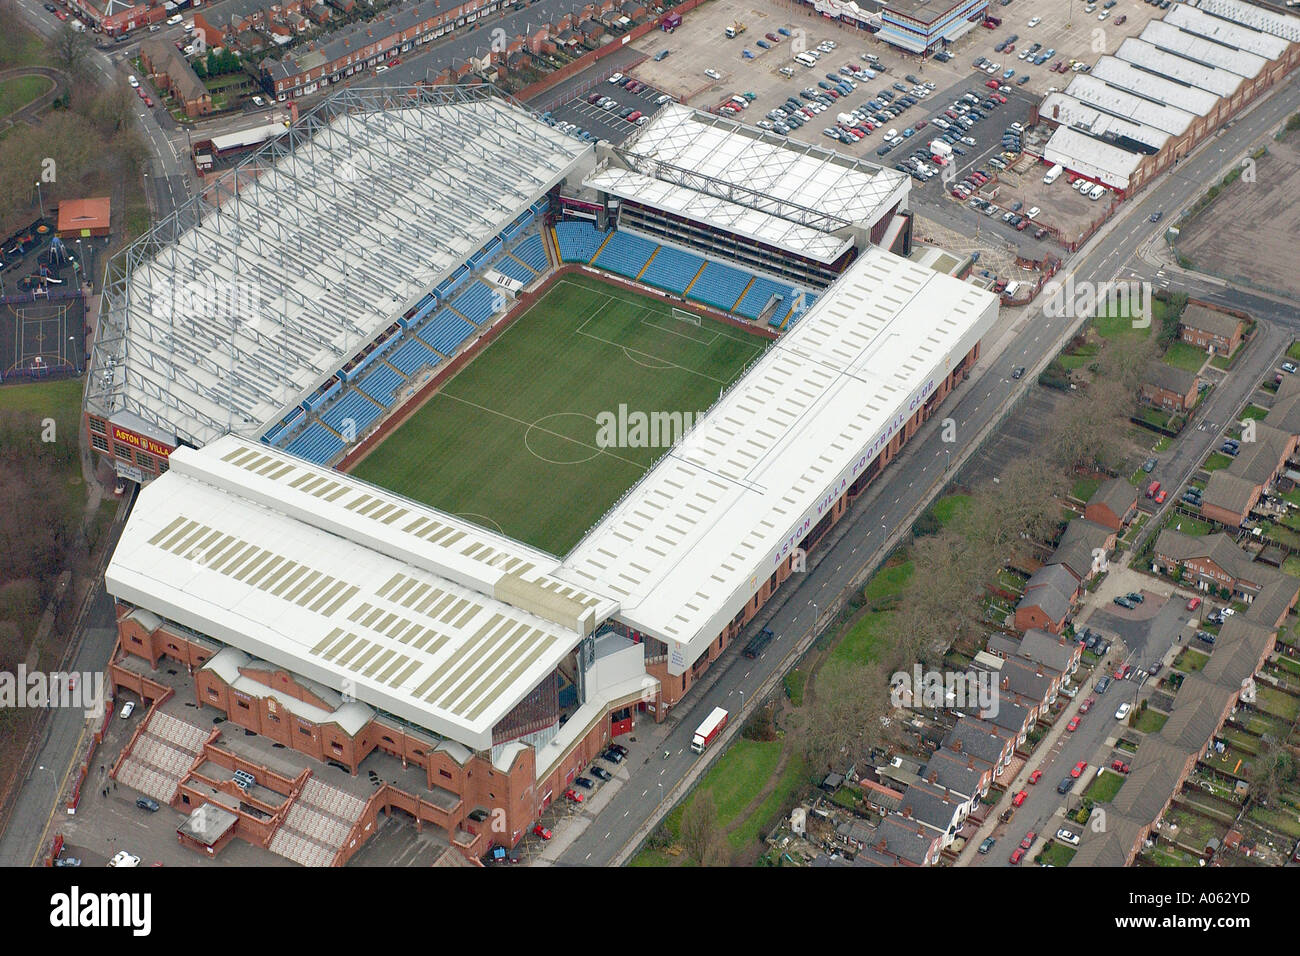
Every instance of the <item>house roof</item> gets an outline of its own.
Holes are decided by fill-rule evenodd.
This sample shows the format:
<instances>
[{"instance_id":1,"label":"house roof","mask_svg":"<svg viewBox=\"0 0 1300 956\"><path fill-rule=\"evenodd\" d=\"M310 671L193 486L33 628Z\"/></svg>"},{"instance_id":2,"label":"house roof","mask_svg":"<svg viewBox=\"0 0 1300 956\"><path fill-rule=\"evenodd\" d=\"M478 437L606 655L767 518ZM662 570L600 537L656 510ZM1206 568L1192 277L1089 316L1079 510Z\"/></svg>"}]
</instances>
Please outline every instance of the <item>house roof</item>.
<instances>
[{"instance_id":1,"label":"house roof","mask_svg":"<svg viewBox=\"0 0 1300 956\"><path fill-rule=\"evenodd\" d=\"M1282 389L1279 387L1278 396L1264 421L1268 424L1292 435L1300 435L1300 393L1289 394L1282 398ZM1283 376L1285 381L1294 381L1297 376Z\"/></svg>"},{"instance_id":2,"label":"house roof","mask_svg":"<svg viewBox=\"0 0 1300 956\"><path fill-rule=\"evenodd\" d=\"M1237 514L1243 514L1256 502L1260 487L1259 483L1234 474L1227 470L1221 469L1212 473L1204 488L1202 498L1204 504L1218 507Z\"/></svg>"},{"instance_id":3,"label":"house roof","mask_svg":"<svg viewBox=\"0 0 1300 956\"><path fill-rule=\"evenodd\" d=\"M1293 435L1266 421L1256 421L1255 426L1255 442L1242 442L1238 455L1227 470L1237 476L1261 484L1265 483L1271 478L1285 458L1290 446Z\"/></svg>"},{"instance_id":4,"label":"house roof","mask_svg":"<svg viewBox=\"0 0 1300 956\"><path fill-rule=\"evenodd\" d=\"M1137 489L1126 480L1122 478L1112 478L1102 483L1088 500L1087 506L1104 505L1121 518L1136 504L1138 493Z\"/></svg>"},{"instance_id":5,"label":"house roof","mask_svg":"<svg viewBox=\"0 0 1300 956\"><path fill-rule=\"evenodd\" d=\"M84 229L107 229L110 225L111 199L107 197L63 200L58 205L57 232L78 231Z\"/></svg>"},{"instance_id":6,"label":"house roof","mask_svg":"<svg viewBox=\"0 0 1300 956\"><path fill-rule=\"evenodd\" d=\"M1271 629L1279 626L1286 612L1295 602L1297 596L1300 592L1300 582L1288 574L1275 572L1273 577L1261 587L1245 614L1247 618Z\"/></svg>"},{"instance_id":7,"label":"house roof","mask_svg":"<svg viewBox=\"0 0 1300 956\"><path fill-rule=\"evenodd\" d=\"M1222 627L1212 655L1200 674L1206 678L1226 688L1240 688L1245 680L1253 676L1265 654L1275 644L1275 632L1272 628L1246 620L1239 614L1228 619Z\"/></svg>"},{"instance_id":8,"label":"house roof","mask_svg":"<svg viewBox=\"0 0 1300 956\"><path fill-rule=\"evenodd\" d=\"M941 747L931 757L924 769L923 776L927 781L961 795L967 800L976 793L983 778L992 772L993 762L967 754L959 754Z\"/></svg>"},{"instance_id":9,"label":"house roof","mask_svg":"<svg viewBox=\"0 0 1300 956\"><path fill-rule=\"evenodd\" d=\"M878 851L882 848L899 859L918 865L923 865L934 844L941 836L940 832L917 820L908 820L896 814L890 814L880 823L876 833L876 842L871 846Z\"/></svg>"},{"instance_id":10,"label":"house roof","mask_svg":"<svg viewBox=\"0 0 1300 956\"><path fill-rule=\"evenodd\" d=\"M1070 862L1071 867L1089 868L1098 867L1123 867L1147 825L1115 812L1107 813L1105 832L1092 834L1090 838L1085 840Z\"/></svg>"},{"instance_id":11,"label":"house roof","mask_svg":"<svg viewBox=\"0 0 1300 956\"><path fill-rule=\"evenodd\" d=\"M998 701L999 705L996 714L989 715L985 718L991 723L1018 735L1027 724L1030 707L1012 691L1008 692L1004 691L999 693Z\"/></svg>"},{"instance_id":12,"label":"house roof","mask_svg":"<svg viewBox=\"0 0 1300 956\"><path fill-rule=\"evenodd\" d=\"M1228 535L1221 533L1202 536L1189 535L1167 528L1160 532L1155 545L1155 552L1176 563L1181 563L1194 559L1208 559L1236 579L1258 586L1276 580L1280 573L1251 560L1249 555L1236 546Z\"/></svg>"},{"instance_id":13,"label":"house roof","mask_svg":"<svg viewBox=\"0 0 1300 956\"><path fill-rule=\"evenodd\" d=\"M999 687L1038 703L1046 702L1052 682L1060 676L1060 671L1027 661L1021 658L1011 658L1003 661L998 673Z\"/></svg>"},{"instance_id":14,"label":"house roof","mask_svg":"<svg viewBox=\"0 0 1300 956\"><path fill-rule=\"evenodd\" d=\"M1078 645L1057 635L1041 629L1031 629L1025 633L1020 641L1018 651L1019 656L1063 673L1078 653Z\"/></svg>"},{"instance_id":15,"label":"house roof","mask_svg":"<svg viewBox=\"0 0 1300 956\"><path fill-rule=\"evenodd\" d=\"M965 803L968 797L951 791L942 786L923 779L910 784L904 792L899 811L903 816L926 823L938 830L946 832L953 823L961 804Z\"/></svg>"},{"instance_id":16,"label":"house roof","mask_svg":"<svg viewBox=\"0 0 1300 956\"><path fill-rule=\"evenodd\" d=\"M1164 389L1185 396L1195 388L1198 380L1198 374L1157 361L1150 364L1144 377L1144 384Z\"/></svg>"},{"instance_id":17,"label":"house roof","mask_svg":"<svg viewBox=\"0 0 1300 956\"><path fill-rule=\"evenodd\" d=\"M1074 518L1067 526L1049 563L1053 565L1064 565L1080 579L1087 577L1093 570L1094 554L1099 550L1107 550L1114 534L1111 529L1085 518Z\"/></svg>"},{"instance_id":18,"label":"house roof","mask_svg":"<svg viewBox=\"0 0 1300 956\"><path fill-rule=\"evenodd\" d=\"M967 716L959 719L957 723L944 738L943 748L959 755L968 754L994 764L999 763L1013 738L1008 732L982 719Z\"/></svg>"},{"instance_id":19,"label":"house roof","mask_svg":"<svg viewBox=\"0 0 1300 956\"><path fill-rule=\"evenodd\" d=\"M186 101L197 100L209 93L208 89L198 77L190 63L175 47L172 41L161 37L145 38L141 45L141 53L148 61L156 72L165 73L179 96Z\"/></svg>"},{"instance_id":20,"label":"house roof","mask_svg":"<svg viewBox=\"0 0 1300 956\"><path fill-rule=\"evenodd\" d=\"M1066 565L1055 563L1041 567L1027 582L1025 591L1017 605L1017 609L1039 607L1052 621L1061 621L1068 614L1078 587L1078 580L1070 571Z\"/></svg>"},{"instance_id":21,"label":"house roof","mask_svg":"<svg viewBox=\"0 0 1300 956\"><path fill-rule=\"evenodd\" d=\"M995 632L989 636L986 646L988 652L1005 657L1015 656L1019 651L1022 642L1018 637L1000 632Z\"/></svg>"},{"instance_id":22,"label":"house roof","mask_svg":"<svg viewBox=\"0 0 1300 956\"><path fill-rule=\"evenodd\" d=\"M1190 753L1157 737L1147 737L1140 745L1131 762L1131 771L1112 803L1113 810L1135 820L1153 824L1178 785Z\"/></svg>"},{"instance_id":23,"label":"house roof","mask_svg":"<svg viewBox=\"0 0 1300 956\"><path fill-rule=\"evenodd\" d=\"M1197 304L1189 304L1184 311L1180 321L1183 326L1202 331L1228 339L1233 337L1242 324L1242 320L1235 316Z\"/></svg>"},{"instance_id":24,"label":"house roof","mask_svg":"<svg viewBox=\"0 0 1300 956\"><path fill-rule=\"evenodd\" d=\"M1240 688L1225 688L1196 672L1186 676L1174 700L1173 712L1158 734L1158 738L1188 754L1205 748L1217 730L1229 700Z\"/></svg>"}]
</instances>

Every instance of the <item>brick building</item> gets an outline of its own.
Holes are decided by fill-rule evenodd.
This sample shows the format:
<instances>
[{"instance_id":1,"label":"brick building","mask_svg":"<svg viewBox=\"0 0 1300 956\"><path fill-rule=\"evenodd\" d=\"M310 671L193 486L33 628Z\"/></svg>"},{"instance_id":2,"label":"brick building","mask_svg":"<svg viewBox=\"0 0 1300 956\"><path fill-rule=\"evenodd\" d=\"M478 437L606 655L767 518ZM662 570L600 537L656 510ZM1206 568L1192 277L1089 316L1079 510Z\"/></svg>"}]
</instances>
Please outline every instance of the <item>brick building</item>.
<instances>
[{"instance_id":1,"label":"brick building","mask_svg":"<svg viewBox=\"0 0 1300 956\"><path fill-rule=\"evenodd\" d=\"M193 117L205 115L213 110L211 93L197 75L187 58L176 49L172 41L161 37L150 37L141 42L140 49L140 59L155 85L175 96L188 116Z\"/></svg>"},{"instance_id":2,"label":"brick building","mask_svg":"<svg viewBox=\"0 0 1300 956\"><path fill-rule=\"evenodd\" d=\"M1152 363L1146 371L1139 392L1140 399L1148 404L1174 412L1186 412L1194 406L1200 379L1196 373L1181 369L1158 361Z\"/></svg>"},{"instance_id":3,"label":"brick building","mask_svg":"<svg viewBox=\"0 0 1300 956\"><path fill-rule=\"evenodd\" d=\"M1121 478L1114 478L1103 482L1085 504L1085 517L1090 521L1116 532L1122 531L1137 514L1138 490L1126 480Z\"/></svg>"},{"instance_id":4,"label":"brick building","mask_svg":"<svg viewBox=\"0 0 1300 956\"><path fill-rule=\"evenodd\" d=\"M1236 316L1198 304L1188 304L1181 318L1179 329L1179 339L1196 347L1222 355L1231 355L1241 343L1246 322Z\"/></svg>"}]
</instances>

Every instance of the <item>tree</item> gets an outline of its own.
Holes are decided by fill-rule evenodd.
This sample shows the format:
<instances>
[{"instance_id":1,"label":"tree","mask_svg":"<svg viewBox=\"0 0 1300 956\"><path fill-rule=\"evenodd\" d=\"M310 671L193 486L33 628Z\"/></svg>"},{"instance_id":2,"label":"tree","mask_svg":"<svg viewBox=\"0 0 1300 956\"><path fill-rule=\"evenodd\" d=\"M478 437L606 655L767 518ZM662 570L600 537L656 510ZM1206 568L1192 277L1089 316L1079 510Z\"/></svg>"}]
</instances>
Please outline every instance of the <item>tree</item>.
<instances>
[{"instance_id":1,"label":"tree","mask_svg":"<svg viewBox=\"0 0 1300 956\"><path fill-rule=\"evenodd\" d=\"M1257 801L1266 805L1274 804L1282 790L1295 782L1300 773L1295 757L1288 747L1279 744L1277 738L1271 735L1265 735L1262 739L1262 746L1258 756L1253 763L1250 775L1250 780Z\"/></svg>"},{"instance_id":2,"label":"tree","mask_svg":"<svg viewBox=\"0 0 1300 956\"><path fill-rule=\"evenodd\" d=\"M64 21L56 33L48 42L49 49L56 65L76 78L80 78L89 70L91 46L85 32L74 29L69 21Z\"/></svg>"},{"instance_id":3,"label":"tree","mask_svg":"<svg viewBox=\"0 0 1300 956\"><path fill-rule=\"evenodd\" d=\"M893 714L886 671L879 663L871 662L861 666L819 668L816 674L814 692L803 731L802 750L809 766L818 772L828 771L865 751L898 738L892 727L887 727L880 722Z\"/></svg>"},{"instance_id":4,"label":"tree","mask_svg":"<svg viewBox=\"0 0 1300 956\"><path fill-rule=\"evenodd\" d=\"M702 789L692 798L683 811L680 833L682 846L692 858L703 865L726 865L718 863L724 852L718 845L726 846L725 838L718 821L716 805L710 792Z\"/></svg>"}]
</instances>

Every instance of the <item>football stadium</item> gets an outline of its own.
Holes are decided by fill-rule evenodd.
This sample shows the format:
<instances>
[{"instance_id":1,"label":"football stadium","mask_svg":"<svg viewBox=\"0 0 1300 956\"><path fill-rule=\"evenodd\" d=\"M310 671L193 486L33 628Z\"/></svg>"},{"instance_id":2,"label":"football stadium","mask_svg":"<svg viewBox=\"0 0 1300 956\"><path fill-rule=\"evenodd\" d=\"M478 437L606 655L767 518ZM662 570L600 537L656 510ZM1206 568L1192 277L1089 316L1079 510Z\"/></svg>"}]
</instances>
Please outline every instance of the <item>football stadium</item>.
<instances>
[{"instance_id":1,"label":"football stadium","mask_svg":"<svg viewBox=\"0 0 1300 956\"><path fill-rule=\"evenodd\" d=\"M619 148L569 139L516 102L484 86L346 91L331 97L110 263L86 393L85 424L94 449L141 489L105 576L120 618L110 682L148 704L147 717L113 773L153 798L225 821L181 836L209 855L235 836L307 864L344 864L384 812L405 811L469 859L519 839L593 757L641 720L662 720L730 646L794 569L968 374L998 313L995 296L911 261L907 176L670 103ZM357 798L312 779L310 788L202 715L209 706L230 725L355 774L363 760L390 760L398 781Z\"/></svg>"}]
</instances>

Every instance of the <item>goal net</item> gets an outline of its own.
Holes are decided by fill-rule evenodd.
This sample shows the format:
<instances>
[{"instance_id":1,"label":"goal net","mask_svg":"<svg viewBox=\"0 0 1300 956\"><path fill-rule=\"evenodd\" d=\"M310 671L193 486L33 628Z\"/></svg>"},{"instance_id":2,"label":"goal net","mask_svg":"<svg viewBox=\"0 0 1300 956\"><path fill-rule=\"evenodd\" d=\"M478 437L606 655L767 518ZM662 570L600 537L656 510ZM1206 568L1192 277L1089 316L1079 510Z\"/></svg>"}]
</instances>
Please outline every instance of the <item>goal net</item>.
<instances>
[{"instance_id":1,"label":"goal net","mask_svg":"<svg viewBox=\"0 0 1300 956\"><path fill-rule=\"evenodd\" d=\"M702 325L701 317L699 315L674 307L672 309L672 318L698 327Z\"/></svg>"}]
</instances>

